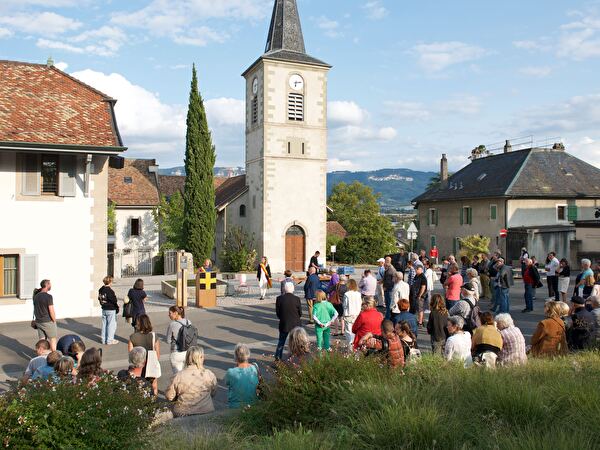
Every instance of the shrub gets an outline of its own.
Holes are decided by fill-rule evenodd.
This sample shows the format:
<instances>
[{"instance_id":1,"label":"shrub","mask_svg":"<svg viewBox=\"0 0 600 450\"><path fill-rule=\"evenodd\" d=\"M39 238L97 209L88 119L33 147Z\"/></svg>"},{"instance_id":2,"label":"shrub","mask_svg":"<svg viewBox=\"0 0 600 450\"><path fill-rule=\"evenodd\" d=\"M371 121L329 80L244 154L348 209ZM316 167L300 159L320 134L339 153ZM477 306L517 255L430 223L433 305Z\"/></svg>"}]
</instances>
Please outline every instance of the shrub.
<instances>
[{"instance_id":1,"label":"shrub","mask_svg":"<svg viewBox=\"0 0 600 450\"><path fill-rule=\"evenodd\" d=\"M91 386L80 382L74 383L63 383L34 381L14 389L0 396L0 441L5 448L72 448L85 449L92 448L117 449L140 448L143 444L143 438L153 419L157 409L156 403L148 391L135 382L121 382L113 375L105 375L95 384Z\"/></svg>"},{"instance_id":2,"label":"shrub","mask_svg":"<svg viewBox=\"0 0 600 450\"><path fill-rule=\"evenodd\" d=\"M257 253L253 246L253 241L247 233L240 227L231 227L227 233L223 249L221 253L221 258L225 271L234 272L247 271L255 269L255 265Z\"/></svg>"}]
</instances>

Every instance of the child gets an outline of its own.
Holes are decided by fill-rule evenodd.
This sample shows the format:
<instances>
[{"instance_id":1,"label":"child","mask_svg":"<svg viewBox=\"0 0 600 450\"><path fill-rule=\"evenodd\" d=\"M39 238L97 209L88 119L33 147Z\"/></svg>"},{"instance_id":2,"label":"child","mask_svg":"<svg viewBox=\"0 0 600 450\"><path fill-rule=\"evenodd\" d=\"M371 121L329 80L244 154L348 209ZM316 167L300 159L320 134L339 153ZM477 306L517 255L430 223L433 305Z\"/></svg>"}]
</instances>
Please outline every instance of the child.
<instances>
[{"instance_id":1,"label":"child","mask_svg":"<svg viewBox=\"0 0 600 450\"><path fill-rule=\"evenodd\" d=\"M338 313L332 304L328 301L325 292L319 290L316 294L315 304L313 308L313 317L315 321L315 330L318 350L323 350L321 349L330 350L330 325L338 318Z\"/></svg>"}]
</instances>

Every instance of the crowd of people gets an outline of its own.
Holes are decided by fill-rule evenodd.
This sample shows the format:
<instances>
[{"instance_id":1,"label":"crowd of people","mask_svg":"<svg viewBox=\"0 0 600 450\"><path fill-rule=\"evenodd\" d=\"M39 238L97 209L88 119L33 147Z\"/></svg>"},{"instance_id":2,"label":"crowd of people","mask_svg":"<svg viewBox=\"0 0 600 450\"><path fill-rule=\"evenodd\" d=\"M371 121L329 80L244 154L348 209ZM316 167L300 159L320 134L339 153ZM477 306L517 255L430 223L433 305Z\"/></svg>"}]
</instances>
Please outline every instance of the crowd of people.
<instances>
[{"instance_id":1,"label":"crowd of people","mask_svg":"<svg viewBox=\"0 0 600 450\"><path fill-rule=\"evenodd\" d=\"M275 313L279 321L279 336L275 354L276 363L297 367L314 357L332 349L332 336L339 336L339 349L354 355L379 358L392 368L401 368L422 356L417 336L427 334L432 353L448 360L458 360L466 367L480 365L490 367L526 364L528 357L554 357L600 345L600 267L583 258L568 305L565 297L571 274L569 263L550 252L545 265L549 297L544 303L545 318L539 322L528 347L510 312L509 290L514 286L513 270L499 253L460 259L460 266L452 255L442 260L439 272L423 252L402 259L387 257L380 259L376 270L365 269L359 280L332 271L326 284L319 279L315 260L311 262L304 285L304 295L308 313L308 322L303 324L303 302L296 294L297 281L289 270L284 275L275 304ZM79 336L71 334L58 338L50 281L44 279L34 297L34 319L32 323L40 338L35 346L36 356L29 362L22 381L83 382L93 384L107 371L102 368L102 348L87 348ZM173 306L168 309L169 324L165 334L172 374L165 396L174 416L206 413L214 410L213 398L217 388L217 378L212 371L204 367L204 350L198 343L199 331L186 316L184 308ZM161 342L144 307L147 300L143 280L138 279L126 295L122 315L133 328L128 340L129 366L117 372L121 380L137 380L158 397L158 380L162 375L160 366ZM235 365L226 371L224 382L228 389L228 403L231 408L240 408L257 400L262 378L259 366L251 362L249 346L242 343L235 346L233 358ZM105 277L98 297L102 310L101 344L115 345L116 317L120 310L111 277ZM525 314L534 309L537 289L543 286L536 259L523 250L520 260L524 292ZM263 257L258 272L262 299L272 285L271 274L267 259ZM316 345L312 346L307 331L313 327ZM434 292L434 283L440 280L444 293ZM286 342L290 352L284 359ZM201 270L213 270L206 263Z\"/></svg>"}]
</instances>

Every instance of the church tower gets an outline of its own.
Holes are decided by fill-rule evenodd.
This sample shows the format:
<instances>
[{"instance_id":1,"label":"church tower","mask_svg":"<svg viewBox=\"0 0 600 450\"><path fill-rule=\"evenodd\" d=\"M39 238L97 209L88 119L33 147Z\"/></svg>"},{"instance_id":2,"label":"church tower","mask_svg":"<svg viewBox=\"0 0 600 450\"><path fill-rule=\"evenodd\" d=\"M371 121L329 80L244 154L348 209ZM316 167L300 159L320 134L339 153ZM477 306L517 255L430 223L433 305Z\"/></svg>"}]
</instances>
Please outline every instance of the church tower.
<instances>
[{"instance_id":1,"label":"church tower","mask_svg":"<svg viewBox=\"0 0 600 450\"><path fill-rule=\"evenodd\" d=\"M327 75L331 66L306 54L296 0L275 0L265 52L243 74L246 81L246 181L248 189L248 230L254 237L259 256L268 256L272 271L281 272L286 269L301 271L306 270L308 258L318 249L324 255L326 242L326 181L327 159Z\"/></svg>"}]
</instances>

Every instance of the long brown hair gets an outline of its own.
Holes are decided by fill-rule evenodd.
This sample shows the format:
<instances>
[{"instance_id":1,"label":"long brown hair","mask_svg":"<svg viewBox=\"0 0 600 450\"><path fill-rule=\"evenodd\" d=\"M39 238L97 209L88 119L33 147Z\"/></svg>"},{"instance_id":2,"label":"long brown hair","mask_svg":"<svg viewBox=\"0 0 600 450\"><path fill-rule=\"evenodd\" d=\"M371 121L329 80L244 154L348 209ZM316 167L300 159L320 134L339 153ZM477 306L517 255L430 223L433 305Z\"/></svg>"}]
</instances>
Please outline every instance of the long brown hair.
<instances>
[{"instance_id":1,"label":"long brown hair","mask_svg":"<svg viewBox=\"0 0 600 450\"><path fill-rule=\"evenodd\" d=\"M102 361L102 357L100 352L97 348L93 347L85 351L82 357L78 367L78 373L77 375L78 379L85 379L100 375L104 373L103 369L101 367Z\"/></svg>"},{"instance_id":2,"label":"long brown hair","mask_svg":"<svg viewBox=\"0 0 600 450\"><path fill-rule=\"evenodd\" d=\"M181 318L185 318L185 310L183 307L174 305L169 308L169 311L173 313L177 313Z\"/></svg>"},{"instance_id":3,"label":"long brown hair","mask_svg":"<svg viewBox=\"0 0 600 450\"><path fill-rule=\"evenodd\" d=\"M433 294L430 301L430 307L432 311L437 311L444 315L448 316L448 312L445 305L445 301L441 294Z\"/></svg>"},{"instance_id":4,"label":"long brown hair","mask_svg":"<svg viewBox=\"0 0 600 450\"><path fill-rule=\"evenodd\" d=\"M141 333L143 334L147 334L151 332L153 330L151 322L149 316L145 314L141 314L143 315L139 315L136 319L136 330Z\"/></svg>"}]
</instances>

